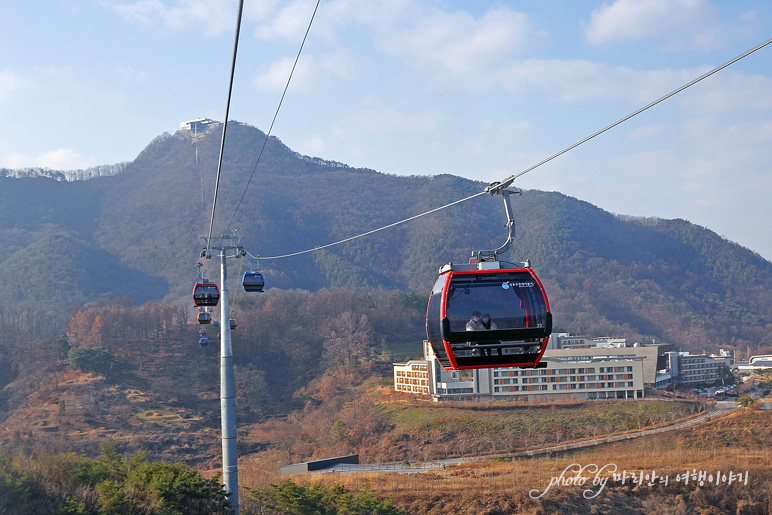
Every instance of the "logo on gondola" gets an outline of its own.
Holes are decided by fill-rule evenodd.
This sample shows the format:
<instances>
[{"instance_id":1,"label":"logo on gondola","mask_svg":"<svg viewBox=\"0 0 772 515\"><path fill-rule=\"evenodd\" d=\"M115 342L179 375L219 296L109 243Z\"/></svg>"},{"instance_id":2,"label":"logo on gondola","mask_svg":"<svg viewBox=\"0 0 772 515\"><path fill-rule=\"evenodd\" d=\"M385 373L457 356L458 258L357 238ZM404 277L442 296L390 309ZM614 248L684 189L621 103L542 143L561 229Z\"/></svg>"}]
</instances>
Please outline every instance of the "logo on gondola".
<instances>
[{"instance_id":1,"label":"logo on gondola","mask_svg":"<svg viewBox=\"0 0 772 515\"><path fill-rule=\"evenodd\" d=\"M535 286L535 282L531 281L511 281L502 283L502 289L509 289L510 287L525 288L532 288Z\"/></svg>"}]
</instances>

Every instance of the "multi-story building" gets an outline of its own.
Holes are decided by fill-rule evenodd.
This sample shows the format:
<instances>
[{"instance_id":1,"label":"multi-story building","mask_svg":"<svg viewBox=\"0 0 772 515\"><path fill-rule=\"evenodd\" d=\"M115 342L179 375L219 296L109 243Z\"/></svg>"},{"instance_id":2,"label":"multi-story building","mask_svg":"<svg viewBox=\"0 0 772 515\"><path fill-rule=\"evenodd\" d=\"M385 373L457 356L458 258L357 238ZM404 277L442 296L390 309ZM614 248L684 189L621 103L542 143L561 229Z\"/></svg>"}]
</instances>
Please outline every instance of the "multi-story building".
<instances>
[{"instance_id":1,"label":"multi-story building","mask_svg":"<svg viewBox=\"0 0 772 515\"><path fill-rule=\"evenodd\" d=\"M620 358L643 358L643 382L646 387L654 387L658 380L658 371L666 369L668 365L667 352L674 350L674 346L670 344L657 344L647 345L636 344L624 347L618 346L557 348L548 350L549 354L545 353L545 356L568 357L573 357L577 359L602 356Z\"/></svg>"},{"instance_id":2,"label":"multi-story building","mask_svg":"<svg viewBox=\"0 0 772 515\"><path fill-rule=\"evenodd\" d=\"M632 356L644 358L643 365L644 383L646 387L660 387L663 383L666 387L669 382L663 381L668 365L667 353L675 350L674 344L642 344L637 342L630 345L628 338L595 337L579 336L566 333L552 334L547 350L571 351L570 355L583 356L589 356L604 355L622 357L628 357Z\"/></svg>"},{"instance_id":3,"label":"multi-story building","mask_svg":"<svg viewBox=\"0 0 772 515\"><path fill-rule=\"evenodd\" d=\"M553 351L546 351L543 359L547 364L546 368L536 369L487 369L486 373L480 374L479 383L480 393L488 393L495 397L508 396L530 401L537 400L555 400L567 398L584 399L638 399L644 397L643 373L643 357L594 356L590 357L566 357L555 356Z\"/></svg>"},{"instance_id":4,"label":"multi-story building","mask_svg":"<svg viewBox=\"0 0 772 515\"><path fill-rule=\"evenodd\" d=\"M752 375L766 370L767 369L772 369L772 355L760 355L758 356L752 356L747 363L737 363L732 365L732 369L737 371L743 375Z\"/></svg>"},{"instance_id":5,"label":"multi-story building","mask_svg":"<svg viewBox=\"0 0 772 515\"><path fill-rule=\"evenodd\" d=\"M723 367L729 368L731 364L731 356L710 356L706 354L691 354L687 352L669 352L668 354L670 373L674 381L683 384L702 384L716 381L722 377L720 373Z\"/></svg>"},{"instance_id":6,"label":"multi-story building","mask_svg":"<svg viewBox=\"0 0 772 515\"><path fill-rule=\"evenodd\" d=\"M423 360L412 360L405 363L393 363L395 391L429 395L430 393L430 386L429 361Z\"/></svg>"},{"instance_id":7,"label":"multi-story building","mask_svg":"<svg viewBox=\"0 0 772 515\"><path fill-rule=\"evenodd\" d=\"M444 370L434 356L430 344L424 342L424 359L394 364L395 390L428 395L434 400L486 400L507 399L532 401L536 400L581 399L639 399L644 397L644 368L645 356L631 354L619 355L604 353L593 355L576 354L580 349L546 350L543 358L546 368L534 369L502 368L450 371Z\"/></svg>"}]
</instances>

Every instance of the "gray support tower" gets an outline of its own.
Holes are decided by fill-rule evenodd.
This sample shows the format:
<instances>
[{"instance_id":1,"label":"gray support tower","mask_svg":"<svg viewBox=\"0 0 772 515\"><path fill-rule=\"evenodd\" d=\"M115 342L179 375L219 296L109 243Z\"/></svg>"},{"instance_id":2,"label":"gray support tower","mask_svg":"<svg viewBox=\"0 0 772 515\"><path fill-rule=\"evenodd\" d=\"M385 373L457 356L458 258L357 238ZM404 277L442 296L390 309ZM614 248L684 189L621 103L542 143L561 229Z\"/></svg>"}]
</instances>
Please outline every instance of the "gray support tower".
<instances>
[{"instance_id":1,"label":"gray support tower","mask_svg":"<svg viewBox=\"0 0 772 515\"><path fill-rule=\"evenodd\" d=\"M233 365L227 272L227 258L240 258L246 254L240 243L241 238L225 234L209 242L212 250L219 252L221 262L220 301L221 317L220 330L221 334L220 363L220 375L221 431L223 463L223 484L236 515L239 513L236 414L235 393ZM205 249L202 255L207 254Z\"/></svg>"}]
</instances>

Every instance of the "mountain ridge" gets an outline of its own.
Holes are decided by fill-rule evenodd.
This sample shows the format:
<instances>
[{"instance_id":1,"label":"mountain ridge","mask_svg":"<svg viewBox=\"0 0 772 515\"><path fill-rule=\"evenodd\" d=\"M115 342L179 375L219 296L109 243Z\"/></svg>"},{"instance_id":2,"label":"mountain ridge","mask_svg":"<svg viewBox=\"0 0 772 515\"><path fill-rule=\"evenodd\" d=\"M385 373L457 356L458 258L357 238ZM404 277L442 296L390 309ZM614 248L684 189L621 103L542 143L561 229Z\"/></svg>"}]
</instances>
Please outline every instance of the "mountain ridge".
<instances>
[{"instance_id":1,"label":"mountain ridge","mask_svg":"<svg viewBox=\"0 0 772 515\"><path fill-rule=\"evenodd\" d=\"M508 261L530 261L547 289L557 328L590 334L607 334L683 344L687 348L724 345L737 347L772 345L768 324L772 324L772 302L764 295L772 286L772 264L755 253L687 220L643 219L613 214L562 193L527 190L511 201L518 229ZM68 183L40 177L0 178L0 213L7 222L0 230L0 245L13 250L0 257L0 272L26 291L23 298L63 308L57 286L36 278L60 265L42 257L46 253L30 245L54 234L63 234L80 243L76 254L103 253L100 260L65 256L60 266L76 277L100 276L108 282L114 277L118 285L84 288L69 282L70 302L86 302L106 295L127 295L137 304L151 299L185 303L196 276L195 265L209 227L220 139L217 126L196 135L185 130L156 137L121 173ZM309 249L354 236L428 211L482 191L485 184L449 175L399 177L301 155L250 125L235 123L228 130L215 218L215 234L235 228L252 256L275 256ZM324 288L429 292L441 264L466 260L473 249L498 248L506 236L500 198L480 197L370 236L295 257L260 261L268 287L314 291ZM229 261L230 278L257 264L246 259ZM206 261L210 277L219 276L217 259ZM26 251L44 266L23 266ZM254 159L265 141L265 150L257 167Z\"/></svg>"}]
</instances>

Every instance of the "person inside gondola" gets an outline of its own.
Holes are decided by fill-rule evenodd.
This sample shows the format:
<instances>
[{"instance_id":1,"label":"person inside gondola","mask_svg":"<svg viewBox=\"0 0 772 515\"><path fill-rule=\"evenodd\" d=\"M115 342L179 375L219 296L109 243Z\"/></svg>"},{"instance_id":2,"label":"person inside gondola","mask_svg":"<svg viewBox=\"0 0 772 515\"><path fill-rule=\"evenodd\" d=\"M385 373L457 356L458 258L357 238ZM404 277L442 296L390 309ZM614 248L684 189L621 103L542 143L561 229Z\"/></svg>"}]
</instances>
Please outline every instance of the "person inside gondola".
<instances>
[{"instance_id":1,"label":"person inside gondola","mask_svg":"<svg viewBox=\"0 0 772 515\"><path fill-rule=\"evenodd\" d=\"M466 331L473 331L484 330L485 328L482 322L482 317L480 311L473 311L470 319L466 325Z\"/></svg>"},{"instance_id":2,"label":"person inside gondola","mask_svg":"<svg viewBox=\"0 0 772 515\"><path fill-rule=\"evenodd\" d=\"M482 316L479 311L473 311L471 318L466 325L466 331L479 331L486 330L485 324L484 326ZM488 349L480 346L479 350L480 356L484 356L488 355ZM479 343L476 344L479 345Z\"/></svg>"},{"instance_id":3,"label":"person inside gondola","mask_svg":"<svg viewBox=\"0 0 772 515\"><path fill-rule=\"evenodd\" d=\"M483 325L485 330L495 330L498 328L497 327L496 323L491 320L491 315L487 313L482 315L481 320L482 325Z\"/></svg>"}]
</instances>

